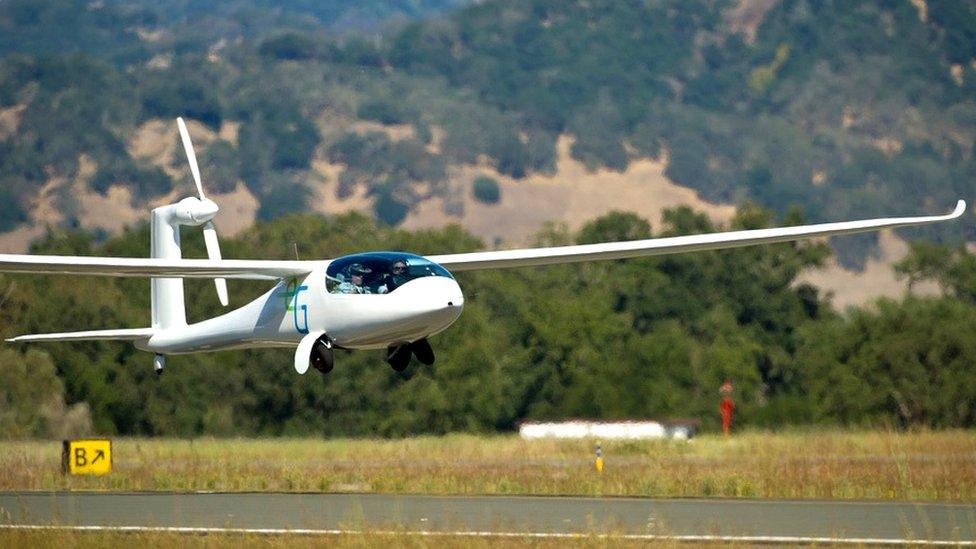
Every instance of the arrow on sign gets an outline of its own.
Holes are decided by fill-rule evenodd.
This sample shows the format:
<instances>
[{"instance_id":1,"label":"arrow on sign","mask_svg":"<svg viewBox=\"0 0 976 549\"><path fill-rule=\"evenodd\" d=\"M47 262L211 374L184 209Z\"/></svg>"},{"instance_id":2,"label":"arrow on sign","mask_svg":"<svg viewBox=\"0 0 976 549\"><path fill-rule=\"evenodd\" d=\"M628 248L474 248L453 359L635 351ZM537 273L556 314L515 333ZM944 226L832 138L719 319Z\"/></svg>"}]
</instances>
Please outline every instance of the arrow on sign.
<instances>
[{"instance_id":1,"label":"arrow on sign","mask_svg":"<svg viewBox=\"0 0 976 549\"><path fill-rule=\"evenodd\" d=\"M96 450L96 454L94 458L91 462L91 464L95 464L98 461L105 458L104 451L102 450Z\"/></svg>"}]
</instances>

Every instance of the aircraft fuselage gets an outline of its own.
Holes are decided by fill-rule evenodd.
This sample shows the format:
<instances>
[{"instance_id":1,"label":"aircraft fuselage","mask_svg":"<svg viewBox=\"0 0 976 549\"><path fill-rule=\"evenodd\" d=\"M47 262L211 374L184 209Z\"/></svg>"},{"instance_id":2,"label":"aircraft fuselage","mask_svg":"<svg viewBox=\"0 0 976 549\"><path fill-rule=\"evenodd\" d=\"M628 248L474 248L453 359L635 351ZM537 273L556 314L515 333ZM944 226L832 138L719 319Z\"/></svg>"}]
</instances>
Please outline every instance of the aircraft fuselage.
<instances>
[{"instance_id":1,"label":"aircraft fuselage","mask_svg":"<svg viewBox=\"0 0 976 549\"><path fill-rule=\"evenodd\" d=\"M304 278L282 280L274 288L245 306L220 316L197 323L161 330L144 343L137 344L143 350L165 354L177 354L254 347L293 347L309 333L326 333L337 347L351 349L376 349L414 341L443 331L460 316L465 301L457 281L448 276L427 276L410 280L387 294L334 293L327 290L325 270L317 270Z\"/></svg>"}]
</instances>

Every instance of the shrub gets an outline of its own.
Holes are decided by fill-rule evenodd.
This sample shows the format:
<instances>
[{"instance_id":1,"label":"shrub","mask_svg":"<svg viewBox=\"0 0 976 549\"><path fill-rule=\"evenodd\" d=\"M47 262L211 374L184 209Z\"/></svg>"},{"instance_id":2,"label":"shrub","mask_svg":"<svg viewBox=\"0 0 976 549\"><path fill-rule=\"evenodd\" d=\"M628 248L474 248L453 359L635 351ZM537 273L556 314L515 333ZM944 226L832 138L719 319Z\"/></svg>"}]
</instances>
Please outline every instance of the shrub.
<instances>
[{"instance_id":1,"label":"shrub","mask_svg":"<svg viewBox=\"0 0 976 549\"><path fill-rule=\"evenodd\" d=\"M7 230L11 229L20 223L27 221L28 217L21 205L15 193L8 188L0 187L0 230ZM4 185L8 182L4 180Z\"/></svg>"},{"instance_id":2,"label":"shrub","mask_svg":"<svg viewBox=\"0 0 976 549\"><path fill-rule=\"evenodd\" d=\"M481 176L474 181L473 190L473 197L480 202L487 204L496 204L500 199L500 190L499 185L495 179L485 176Z\"/></svg>"},{"instance_id":3,"label":"shrub","mask_svg":"<svg viewBox=\"0 0 976 549\"><path fill-rule=\"evenodd\" d=\"M373 120L388 125L405 123L406 117L403 109L389 102L383 101L368 101L361 104L357 110L357 115L360 119L367 120Z\"/></svg>"},{"instance_id":4,"label":"shrub","mask_svg":"<svg viewBox=\"0 0 976 549\"><path fill-rule=\"evenodd\" d=\"M289 33L265 40L259 47L259 52L262 56L269 57L281 60L308 60L316 57L320 50L319 45L313 40L300 34L294 33Z\"/></svg>"},{"instance_id":5,"label":"shrub","mask_svg":"<svg viewBox=\"0 0 976 549\"><path fill-rule=\"evenodd\" d=\"M384 192L379 195L374 204L373 209L376 217L384 223L390 226L394 226L398 224L406 217L409 212L409 207L387 192Z\"/></svg>"}]
</instances>

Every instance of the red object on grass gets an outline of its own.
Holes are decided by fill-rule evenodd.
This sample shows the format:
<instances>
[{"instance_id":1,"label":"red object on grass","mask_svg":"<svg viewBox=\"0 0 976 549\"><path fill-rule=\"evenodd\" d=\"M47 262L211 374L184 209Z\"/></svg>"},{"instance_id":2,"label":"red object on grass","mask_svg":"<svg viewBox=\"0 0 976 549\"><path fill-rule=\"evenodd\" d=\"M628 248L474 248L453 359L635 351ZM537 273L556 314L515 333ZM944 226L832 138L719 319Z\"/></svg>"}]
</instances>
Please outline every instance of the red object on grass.
<instances>
[{"instance_id":1,"label":"red object on grass","mask_svg":"<svg viewBox=\"0 0 976 549\"><path fill-rule=\"evenodd\" d=\"M735 402L728 396L724 396L720 408L722 419L722 427L724 435L729 435L733 415L735 408Z\"/></svg>"}]
</instances>

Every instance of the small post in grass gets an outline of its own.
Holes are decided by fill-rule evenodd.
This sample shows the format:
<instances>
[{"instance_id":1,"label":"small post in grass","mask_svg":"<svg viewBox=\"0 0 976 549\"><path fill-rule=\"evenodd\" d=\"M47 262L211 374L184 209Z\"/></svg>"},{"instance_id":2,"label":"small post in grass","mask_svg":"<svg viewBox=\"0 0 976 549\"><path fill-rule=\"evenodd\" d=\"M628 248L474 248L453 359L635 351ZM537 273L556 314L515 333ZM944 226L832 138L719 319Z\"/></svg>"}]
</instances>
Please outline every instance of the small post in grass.
<instances>
[{"instance_id":1,"label":"small post in grass","mask_svg":"<svg viewBox=\"0 0 976 549\"><path fill-rule=\"evenodd\" d=\"M596 446L596 451L595 468L598 474L602 474L604 466L602 447L601 443L598 440Z\"/></svg>"}]
</instances>

